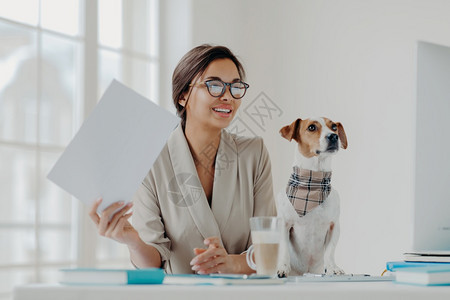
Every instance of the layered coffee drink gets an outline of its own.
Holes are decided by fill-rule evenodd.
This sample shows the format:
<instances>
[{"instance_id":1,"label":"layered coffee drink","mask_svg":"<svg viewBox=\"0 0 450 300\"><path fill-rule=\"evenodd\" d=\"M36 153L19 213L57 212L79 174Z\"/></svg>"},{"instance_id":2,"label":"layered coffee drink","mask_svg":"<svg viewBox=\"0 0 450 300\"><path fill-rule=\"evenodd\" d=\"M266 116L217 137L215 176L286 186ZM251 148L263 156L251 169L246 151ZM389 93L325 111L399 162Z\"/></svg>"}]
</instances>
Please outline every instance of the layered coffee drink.
<instances>
[{"instance_id":1,"label":"layered coffee drink","mask_svg":"<svg viewBox=\"0 0 450 300\"><path fill-rule=\"evenodd\" d=\"M254 256L256 267L257 274L262 275L268 275L272 276L276 275L278 263L279 254L279 250L280 236L278 232L268 231L252 231L252 238L254 250Z\"/></svg>"}]
</instances>

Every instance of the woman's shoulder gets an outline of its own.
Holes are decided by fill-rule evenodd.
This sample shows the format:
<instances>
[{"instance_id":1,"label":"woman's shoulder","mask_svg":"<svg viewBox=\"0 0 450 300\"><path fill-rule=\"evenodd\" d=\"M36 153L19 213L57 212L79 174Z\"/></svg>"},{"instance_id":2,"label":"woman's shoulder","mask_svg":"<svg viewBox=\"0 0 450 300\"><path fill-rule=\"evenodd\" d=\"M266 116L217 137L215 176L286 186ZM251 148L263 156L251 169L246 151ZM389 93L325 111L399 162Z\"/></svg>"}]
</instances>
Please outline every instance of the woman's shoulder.
<instances>
[{"instance_id":1,"label":"woman's shoulder","mask_svg":"<svg viewBox=\"0 0 450 300\"><path fill-rule=\"evenodd\" d=\"M262 151L266 151L262 137L256 136L245 136L239 135L225 131L227 136L227 140L231 140L234 145L237 153L241 156L244 154L253 155L260 155Z\"/></svg>"}]
</instances>

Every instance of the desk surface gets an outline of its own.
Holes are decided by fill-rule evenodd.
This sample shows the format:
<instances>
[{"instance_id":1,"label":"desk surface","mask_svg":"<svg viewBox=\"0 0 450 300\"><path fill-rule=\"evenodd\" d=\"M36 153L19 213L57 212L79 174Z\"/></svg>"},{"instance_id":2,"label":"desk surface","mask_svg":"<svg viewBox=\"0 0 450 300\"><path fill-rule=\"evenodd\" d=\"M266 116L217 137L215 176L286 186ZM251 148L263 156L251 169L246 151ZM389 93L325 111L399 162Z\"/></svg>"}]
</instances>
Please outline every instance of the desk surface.
<instances>
[{"instance_id":1,"label":"desk surface","mask_svg":"<svg viewBox=\"0 0 450 300\"><path fill-rule=\"evenodd\" d=\"M405 299L410 300L421 299L450 299L450 286L428 287L413 286L396 284L392 282L324 282L316 283L292 283L276 286L191 286L145 285L103 286L81 286L47 285L38 284L19 286L14 289L14 300L45 300L49 299L80 300L117 300L121 299L136 300L162 299L166 300L173 299L188 299L197 300L202 298L231 300L242 299L274 300L285 299L297 299L332 300L344 299L348 300L393 299Z\"/></svg>"}]
</instances>

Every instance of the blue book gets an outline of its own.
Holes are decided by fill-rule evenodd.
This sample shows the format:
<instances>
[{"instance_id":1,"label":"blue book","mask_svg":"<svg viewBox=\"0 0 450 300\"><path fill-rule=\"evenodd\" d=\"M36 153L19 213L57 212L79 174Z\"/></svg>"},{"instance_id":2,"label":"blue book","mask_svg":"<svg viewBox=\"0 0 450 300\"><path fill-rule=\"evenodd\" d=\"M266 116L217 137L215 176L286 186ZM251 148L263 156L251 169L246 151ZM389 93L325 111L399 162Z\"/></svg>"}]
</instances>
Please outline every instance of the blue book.
<instances>
[{"instance_id":1,"label":"blue book","mask_svg":"<svg viewBox=\"0 0 450 300\"><path fill-rule=\"evenodd\" d=\"M401 268L396 271L395 282L400 283L412 284L417 285L450 285L450 265L435 265L437 266L421 267Z\"/></svg>"},{"instance_id":2,"label":"blue book","mask_svg":"<svg viewBox=\"0 0 450 300\"><path fill-rule=\"evenodd\" d=\"M61 284L98 285L114 285L137 284L162 284L165 274L163 270L158 268L140 269L107 269L85 268L75 268L73 269L63 269L59 270L59 281Z\"/></svg>"},{"instance_id":3,"label":"blue book","mask_svg":"<svg viewBox=\"0 0 450 300\"><path fill-rule=\"evenodd\" d=\"M388 271L395 272L399 269L415 267L430 267L442 265L450 267L450 263L427 262L415 262L395 261L391 261L386 263L386 268Z\"/></svg>"}]
</instances>

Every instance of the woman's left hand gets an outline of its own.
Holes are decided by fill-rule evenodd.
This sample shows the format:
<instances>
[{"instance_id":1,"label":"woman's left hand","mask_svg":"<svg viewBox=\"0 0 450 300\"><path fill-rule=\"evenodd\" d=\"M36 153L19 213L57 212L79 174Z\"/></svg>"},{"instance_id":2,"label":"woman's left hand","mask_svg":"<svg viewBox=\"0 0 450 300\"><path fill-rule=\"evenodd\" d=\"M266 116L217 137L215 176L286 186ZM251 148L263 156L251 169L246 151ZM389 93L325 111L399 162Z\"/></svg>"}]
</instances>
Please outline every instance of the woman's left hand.
<instances>
[{"instance_id":1,"label":"woman's left hand","mask_svg":"<svg viewBox=\"0 0 450 300\"><path fill-rule=\"evenodd\" d=\"M193 252L197 255L191 261L192 270L196 271L199 274L222 273L236 273L236 265L235 261L234 256L228 254L222 245L221 240L217 237L212 237L204 240L204 244L208 246L208 249L195 248Z\"/></svg>"}]
</instances>

